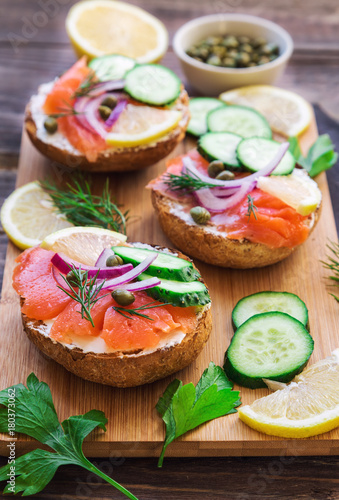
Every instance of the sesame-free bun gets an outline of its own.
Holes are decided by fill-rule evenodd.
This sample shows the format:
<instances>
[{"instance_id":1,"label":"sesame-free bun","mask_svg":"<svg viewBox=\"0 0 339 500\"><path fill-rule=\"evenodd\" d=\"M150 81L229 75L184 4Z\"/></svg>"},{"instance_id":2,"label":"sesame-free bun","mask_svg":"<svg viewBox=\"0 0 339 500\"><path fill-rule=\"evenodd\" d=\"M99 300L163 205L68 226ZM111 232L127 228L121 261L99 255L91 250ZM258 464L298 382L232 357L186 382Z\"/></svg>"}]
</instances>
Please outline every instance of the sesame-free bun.
<instances>
[{"instance_id":1,"label":"sesame-free bun","mask_svg":"<svg viewBox=\"0 0 339 500\"><path fill-rule=\"evenodd\" d=\"M29 137L34 146L44 155L50 159L71 168L95 172L123 172L143 169L154 164L164 158L175 148L177 144L183 140L190 117L188 103L189 102L187 93L183 88L177 100L171 109L182 111L182 118L175 128L162 137L151 143L133 147L119 148L112 147L99 153L96 161L92 162L87 159L86 156L72 146L64 135L60 141L57 135L55 141L53 141L53 135L50 136L42 130L41 118L38 118L38 114L44 115L42 108L44 100L44 89L48 84L40 87L38 96L33 96L26 107L25 118L25 127ZM42 104L39 106L40 100Z\"/></svg>"},{"instance_id":2,"label":"sesame-free bun","mask_svg":"<svg viewBox=\"0 0 339 500\"><path fill-rule=\"evenodd\" d=\"M189 221L187 217L181 216L181 205L175 200L156 190L152 189L152 203L159 220L162 229L175 246L188 255L210 264L224 267L244 269L262 267L277 263L289 256L297 247L291 248L286 247L272 248L260 243L254 243L246 239L237 240L228 238L225 233L218 232L215 227L196 224L193 219ZM309 226L312 232L320 215L320 206L317 211L308 217Z\"/></svg>"}]
</instances>

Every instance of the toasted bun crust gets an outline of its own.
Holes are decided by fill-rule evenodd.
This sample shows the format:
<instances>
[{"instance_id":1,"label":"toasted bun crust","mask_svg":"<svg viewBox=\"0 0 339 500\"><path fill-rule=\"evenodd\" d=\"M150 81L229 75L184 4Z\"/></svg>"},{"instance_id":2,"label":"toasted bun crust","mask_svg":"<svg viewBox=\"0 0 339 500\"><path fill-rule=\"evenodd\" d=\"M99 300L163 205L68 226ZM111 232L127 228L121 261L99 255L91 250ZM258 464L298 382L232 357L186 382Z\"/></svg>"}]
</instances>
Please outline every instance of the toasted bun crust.
<instances>
[{"instance_id":1,"label":"toasted bun crust","mask_svg":"<svg viewBox=\"0 0 339 500\"><path fill-rule=\"evenodd\" d=\"M245 239L239 240L230 239L225 235L207 231L203 226L193 223L191 225L174 213L172 209L176 206L176 201L155 190L152 190L152 202L162 228L165 233L175 246L190 256L213 265L224 267L243 269L262 267L277 263L289 256L296 248L289 248L285 247L277 248L271 248L263 244L251 242ZM309 218L312 231L315 226L320 214L320 207Z\"/></svg>"},{"instance_id":2,"label":"toasted bun crust","mask_svg":"<svg viewBox=\"0 0 339 500\"><path fill-rule=\"evenodd\" d=\"M29 339L46 355L63 366L69 371L82 378L90 381L121 388L132 387L150 383L163 378L184 368L194 361L202 350L209 337L212 327L211 302L199 310L197 317L198 321L195 329L187 333L181 342L173 345L156 348L152 351L142 354L140 349L133 352L118 351L111 353L101 353L85 352L77 347L71 348L66 345L52 339L42 332L48 327L43 321L31 319L22 313L22 320L24 329ZM174 253L181 258L191 260L179 252ZM21 306L25 300L21 296ZM155 247L158 251L162 247Z\"/></svg>"},{"instance_id":3,"label":"toasted bun crust","mask_svg":"<svg viewBox=\"0 0 339 500\"><path fill-rule=\"evenodd\" d=\"M44 155L52 160L63 164L72 169L76 169L99 172L122 172L138 170L142 169L154 164L164 158L175 148L177 144L183 140L190 116L188 105L189 101L187 92L183 89L173 109L181 110L183 114L182 118L176 128L171 131L165 136L150 144L135 147L121 148L113 148L105 150L99 153L96 162L91 162L81 153L76 151L72 152L57 145L45 142L38 137L37 126L32 113L31 100L27 105L25 113L25 127L29 137L36 148Z\"/></svg>"},{"instance_id":4,"label":"toasted bun crust","mask_svg":"<svg viewBox=\"0 0 339 500\"><path fill-rule=\"evenodd\" d=\"M212 321L211 308L206 306L200 315L197 326L194 330L188 333L180 343L169 347L160 348L148 354L137 356L121 352L99 354L90 352L85 353L79 348L71 349L63 344L55 341L41 333L42 321L29 319L23 313L22 317L24 329L28 337L43 353L63 366L69 371L82 378L90 381L121 388L132 387L152 382L163 378L187 366L195 360L207 341L212 327Z\"/></svg>"}]
</instances>

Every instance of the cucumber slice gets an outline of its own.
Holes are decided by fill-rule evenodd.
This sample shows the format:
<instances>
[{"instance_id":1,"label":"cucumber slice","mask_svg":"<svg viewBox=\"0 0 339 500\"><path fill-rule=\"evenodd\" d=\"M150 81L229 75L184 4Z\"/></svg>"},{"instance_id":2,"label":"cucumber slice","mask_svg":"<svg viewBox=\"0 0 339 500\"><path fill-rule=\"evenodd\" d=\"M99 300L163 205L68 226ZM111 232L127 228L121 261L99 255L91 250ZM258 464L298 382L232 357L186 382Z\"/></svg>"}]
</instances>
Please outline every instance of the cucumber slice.
<instances>
[{"instance_id":1,"label":"cucumber slice","mask_svg":"<svg viewBox=\"0 0 339 500\"><path fill-rule=\"evenodd\" d=\"M302 323L289 315L281 312L269 312L256 315L246 321L238 328L233 337L225 356L224 369L229 378L240 385L251 388L267 387L262 379L265 378L287 383L291 381L296 375L302 371L313 351L314 341Z\"/></svg>"},{"instance_id":2,"label":"cucumber slice","mask_svg":"<svg viewBox=\"0 0 339 500\"><path fill-rule=\"evenodd\" d=\"M153 64L143 64L135 66L132 70L127 72L125 79L125 86L124 90L135 99L148 104L160 106L170 103L178 98L181 90L181 82L174 72L164 66Z\"/></svg>"},{"instance_id":3,"label":"cucumber slice","mask_svg":"<svg viewBox=\"0 0 339 500\"><path fill-rule=\"evenodd\" d=\"M89 63L89 67L93 69L96 75L100 81L118 80L124 78L125 74L130 70L136 65L136 61L129 57L117 54L111 54L95 58Z\"/></svg>"},{"instance_id":4,"label":"cucumber slice","mask_svg":"<svg viewBox=\"0 0 339 500\"><path fill-rule=\"evenodd\" d=\"M150 265L147 270L147 274L158 277L161 279L166 279L178 281L189 282L194 281L200 278L199 272L193 267L192 263L186 260L167 253L134 247L129 247L117 246L112 248L116 255L120 256L125 263L130 263L135 266L141 263L146 258L153 254L157 254L157 257L153 264Z\"/></svg>"},{"instance_id":5,"label":"cucumber slice","mask_svg":"<svg viewBox=\"0 0 339 500\"><path fill-rule=\"evenodd\" d=\"M254 315L273 311L286 313L298 320L305 326L308 324L308 310L305 304L297 295L286 292L275 292L270 291L266 292L260 292L245 297L238 301L232 312L232 320L234 328L236 329L247 320Z\"/></svg>"},{"instance_id":6,"label":"cucumber slice","mask_svg":"<svg viewBox=\"0 0 339 500\"><path fill-rule=\"evenodd\" d=\"M198 146L198 150L200 154L210 161L215 160L221 160L225 165L231 169L236 170L240 169L241 165L236 154L237 147L242 139L240 136L232 133L222 132L208 132L199 139Z\"/></svg>"},{"instance_id":7,"label":"cucumber slice","mask_svg":"<svg viewBox=\"0 0 339 500\"><path fill-rule=\"evenodd\" d=\"M229 132L237 134L244 138L256 136L268 138L272 138L272 132L269 124L265 117L253 109L248 107L235 105L229 105L209 112L207 116L207 125L209 130L215 132Z\"/></svg>"},{"instance_id":8,"label":"cucumber slice","mask_svg":"<svg viewBox=\"0 0 339 500\"><path fill-rule=\"evenodd\" d=\"M162 279L160 285L146 290L146 294L157 300L162 301L166 303L170 303L177 307L203 306L211 301L208 291L205 285L201 281L187 282L182 282ZM144 273L138 277L138 280L143 280L148 279L152 276Z\"/></svg>"},{"instance_id":9,"label":"cucumber slice","mask_svg":"<svg viewBox=\"0 0 339 500\"><path fill-rule=\"evenodd\" d=\"M191 117L187 128L187 132L193 135L198 137L206 133L207 133L207 115L210 111L219 107L226 106L223 102L215 98L202 97L200 98L191 98L189 102L189 109Z\"/></svg>"},{"instance_id":10,"label":"cucumber slice","mask_svg":"<svg viewBox=\"0 0 339 500\"><path fill-rule=\"evenodd\" d=\"M259 137L252 137L254 138L243 139L237 149L237 155L239 160L246 169L252 172L258 171L266 166L274 157L281 144L276 141ZM272 175L287 175L291 173L295 166L295 159L289 150L287 151L277 167L273 172Z\"/></svg>"}]
</instances>

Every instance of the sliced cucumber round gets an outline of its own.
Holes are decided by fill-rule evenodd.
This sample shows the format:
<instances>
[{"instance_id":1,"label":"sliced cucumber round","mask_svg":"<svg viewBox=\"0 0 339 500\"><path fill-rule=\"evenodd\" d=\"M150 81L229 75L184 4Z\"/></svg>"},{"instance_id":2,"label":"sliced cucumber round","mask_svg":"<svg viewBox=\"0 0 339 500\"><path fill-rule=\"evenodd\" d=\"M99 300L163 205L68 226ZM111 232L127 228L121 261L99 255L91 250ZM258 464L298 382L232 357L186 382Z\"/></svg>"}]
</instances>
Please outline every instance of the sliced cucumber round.
<instances>
[{"instance_id":1,"label":"sliced cucumber round","mask_svg":"<svg viewBox=\"0 0 339 500\"><path fill-rule=\"evenodd\" d=\"M125 85L124 90L136 100L152 105L162 106L170 103L178 98L181 88L181 82L174 72L163 66L155 64L141 64L128 71L125 77Z\"/></svg>"},{"instance_id":2,"label":"sliced cucumber round","mask_svg":"<svg viewBox=\"0 0 339 500\"><path fill-rule=\"evenodd\" d=\"M254 137L242 140L237 149L237 156L242 165L248 170L252 172L258 171L266 166L275 156L281 144L276 141L259 137ZM277 167L273 172L272 175L287 175L291 173L295 166L295 159L291 153L287 151Z\"/></svg>"},{"instance_id":3,"label":"sliced cucumber round","mask_svg":"<svg viewBox=\"0 0 339 500\"><path fill-rule=\"evenodd\" d=\"M215 132L229 132L240 135L244 138L256 136L260 137L271 138L272 136L272 132L269 124L265 117L253 109L248 107L235 105L231 105L210 111L207 116L207 125L209 130Z\"/></svg>"},{"instance_id":4,"label":"sliced cucumber round","mask_svg":"<svg viewBox=\"0 0 339 500\"><path fill-rule=\"evenodd\" d=\"M253 294L245 297L238 301L232 312L232 320L234 328L236 329L251 317L257 314L269 312L282 312L288 314L301 322L305 327L308 323L308 310L305 304L297 295L286 292L278 292L266 291Z\"/></svg>"},{"instance_id":5,"label":"sliced cucumber round","mask_svg":"<svg viewBox=\"0 0 339 500\"><path fill-rule=\"evenodd\" d=\"M147 269L147 274L164 279L187 282L194 281L200 278L200 274L193 266L191 262L167 253L135 247L116 246L111 248L117 256L118 255L123 259L124 263L130 263L135 266L141 263L144 259L153 255L157 254L157 258Z\"/></svg>"},{"instance_id":6,"label":"sliced cucumber round","mask_svg":"<svg viewBox=\"0 0 339 500\"><path fill-rule=\"evenodd\" d=\"M118 80L124 78L127 72L133 68L136 64L135 60L129 57L117 54L111 54L95 58L89 63L89 67L93 69L96 75L100 81Z\"/></svg>"},{"instance_id":7,"label":"sliced cucumber round","mask_svg":"<svg viewBox=\"0 0 339 500\"><path fill-rule=\"evenodd\" d=\"M287 383L291 381L296 375L302 371L313 351L314 341L302 323L289 315L281 312L269 312L253 316L242 324L235 333L225 356L224 369L229 378L240 385L251 388L267 387L262 379L264 378Z\"/></svg>"},{"instance_id":8,"label":"sliced cucumber round","mask_svg":"<svg viewBox=\"0 0 339 500\"><path fill-rule=\"evenodd\" d=\"M187 128L187 132L193 135L198 137L206 133L207 133L207 114L212 110L226 105L220 100L215 98L201 97L196 98L191 98L189 104L189 108L191 117Z\"/></svg>"},{"instance_id":9,"label":"sliced cucumber round","mask_svg":"<svg viewBox=\"0 0 339 500\"><path fill-rule=\"evenodd\" d=\"M241 165L237 157L236 152L238 144L241 142L242 138L238 135L232 133L222 132L209 132L200 137L198 144L198 150L202 156L204 156L208 161L218 160L222 161L225 165L231 169L236 170L240 169Z\"/></svg>"},{"instance_id":10,"label":"sliced cucumber round","mask_svg":"<svg viewBox=\"0 0 339 500\"><path fill-rule=\"evenodd\" d=\"M161 279L161 284L145 291L148 295L156 300L162 301L165 303L170 303L174 306L179 307L203 306L211 301L208 291L205 285L201 281L187 282L183 282ZM138 278L138 280L143 280L151 278L153 276L143 273Z\"/></svg>"}]
</instances>

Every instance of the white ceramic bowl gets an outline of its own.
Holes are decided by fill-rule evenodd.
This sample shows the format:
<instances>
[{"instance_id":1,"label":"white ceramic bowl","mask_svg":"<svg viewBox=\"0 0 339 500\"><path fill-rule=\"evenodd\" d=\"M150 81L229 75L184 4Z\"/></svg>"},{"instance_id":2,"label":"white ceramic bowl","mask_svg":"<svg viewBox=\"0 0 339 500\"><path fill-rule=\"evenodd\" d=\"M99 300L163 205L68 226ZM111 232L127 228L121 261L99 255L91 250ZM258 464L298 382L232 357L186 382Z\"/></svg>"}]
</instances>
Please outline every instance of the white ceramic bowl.
<instances>
[{"instance_id":1,"label":"white ceramic bowl","mask_svg":"<svg viewBox=\"0 0 339 500\"><path fill-rule=\"evenodd\" d=\"M283 72L293 50L293 41L288 32L276 24L265 19L253 16L240 14L224 14L220 13L197 18L185 24L176 32L173 42L173 49L180 61L183 70L190 84L197 90L206 95L217 95L226 90L247 85L262 84L272 84ZM221 68L197 61L185 53L187 49L198 42L209 36L228 35L245 35L251 37L263 36L269 42L274 42L279 46L280 54L275 60L260 66L245 68Z\"/></svg>"}]
</instances>

